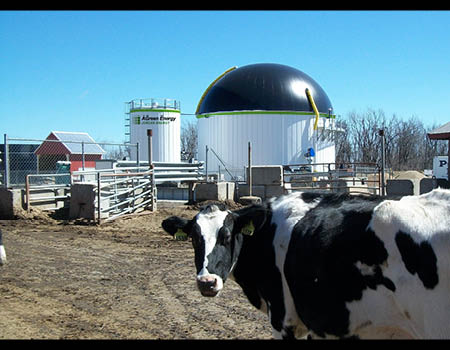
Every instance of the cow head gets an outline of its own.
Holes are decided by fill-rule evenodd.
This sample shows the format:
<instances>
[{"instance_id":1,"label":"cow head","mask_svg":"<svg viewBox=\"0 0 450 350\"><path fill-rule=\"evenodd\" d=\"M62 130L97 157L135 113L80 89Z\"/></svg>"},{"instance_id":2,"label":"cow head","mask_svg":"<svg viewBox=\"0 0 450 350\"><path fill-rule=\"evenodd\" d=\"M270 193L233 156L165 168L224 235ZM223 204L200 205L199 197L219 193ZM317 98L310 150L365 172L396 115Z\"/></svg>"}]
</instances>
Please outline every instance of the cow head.
<instances>
[{"instance_id":1,"label":"cow head","mask_svg":"<svg viewBox=\"0 0 450 350\"><path fill-rule=\"evenodd\" d=\"M5 249L3 245L2 238L2 233L0 229L0 265L2 265L6 263L6 254Z\"/></svg>"},{"instance_id":2,"label":"cow head","mask_svg":"<svg viewBox=\"0 0 450 350\"><path fill-rule=\"evenodd\" d=\"M184 234L191 238L194 249L197 274L196 279L198 288L203 296L216 296L223 287L224 283L237 262L245 237L251 237L265 222L265 211L263 206L253 206L230 212L225 206L218 204L213 204L202 208L198 214L191 220L175 216L169 217L162 222L163 229L173 236L177 234Z\"/></svg>"}]
</instances>

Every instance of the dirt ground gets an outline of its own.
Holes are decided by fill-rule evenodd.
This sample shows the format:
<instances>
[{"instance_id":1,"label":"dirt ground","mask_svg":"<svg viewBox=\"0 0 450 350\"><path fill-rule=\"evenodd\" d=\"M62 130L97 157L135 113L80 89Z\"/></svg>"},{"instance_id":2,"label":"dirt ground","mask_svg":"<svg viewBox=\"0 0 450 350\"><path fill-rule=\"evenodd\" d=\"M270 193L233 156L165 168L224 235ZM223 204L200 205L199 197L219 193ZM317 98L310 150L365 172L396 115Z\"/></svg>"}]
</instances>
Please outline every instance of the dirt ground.
<instances>
[{"instance_id":1,"label":"dirt ground","mask_svg":"<svg viewBox=\"0 0 450 350\"><path fill-rule=\"evenodd\" d=\"M172 214L190 218L198 212L194 206L178 205L160 202L156 213L144 212L140 214L121 218L99 226L80 222L55 219L37 211L14 220L0 220L8 261L0 270L0 339L266 339L271 338L271 328L266 315L252 307L236 283L228 279L223 290L216 298L203 298L196 288L193 249L190 241L176 241L162 230L161 221Z\"/></svg>"}]
</instances>

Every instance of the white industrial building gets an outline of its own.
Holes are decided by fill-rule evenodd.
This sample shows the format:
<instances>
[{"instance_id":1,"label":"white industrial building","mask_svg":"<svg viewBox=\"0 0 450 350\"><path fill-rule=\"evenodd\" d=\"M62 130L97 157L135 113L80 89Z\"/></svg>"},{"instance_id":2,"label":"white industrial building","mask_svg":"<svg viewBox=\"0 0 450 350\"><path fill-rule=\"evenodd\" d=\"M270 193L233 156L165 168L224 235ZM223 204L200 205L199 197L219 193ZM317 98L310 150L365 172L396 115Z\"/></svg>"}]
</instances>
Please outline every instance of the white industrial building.
<instances>
[{"instance_id":1,"label":"white industrial building","mask_svg":"<svg viewBox=\"0 0 450 350\"><path fill-rule=\"evenodd\" d=\"M128 129L126 133L128 137L128 142L134 144L139 143L139 156L140 160L148 161L148 141L147 130L152 130L152 160L156 162L166 162L171 163L180 162L180 105L179 101L171 99L148 98L146 99L136 99L126 103L126 125ZM132 152L131 160L136 160L136 153Z\"/></svg>"},{"instance_id":2,"label":"white industrial building","mask_svg":"<svg viewBox=\"0 0 450 350\"><path fill-rule=\"evenodd\" d=\"M252 144L252 165L292 165L306 163L335 163L335 149L333 135L335 128L335 117L330 100L322 88L311 77L296 69L282 64L253 64L237 68L231 68L214 81L204 93L198 105L196 113L198 122L198 159L206 162L206 150L208 146L208 171L217 172L220 166L223 174L223 163L233 175L241 175L248 164L248 141Z\"/></svg>"}]
</instances>

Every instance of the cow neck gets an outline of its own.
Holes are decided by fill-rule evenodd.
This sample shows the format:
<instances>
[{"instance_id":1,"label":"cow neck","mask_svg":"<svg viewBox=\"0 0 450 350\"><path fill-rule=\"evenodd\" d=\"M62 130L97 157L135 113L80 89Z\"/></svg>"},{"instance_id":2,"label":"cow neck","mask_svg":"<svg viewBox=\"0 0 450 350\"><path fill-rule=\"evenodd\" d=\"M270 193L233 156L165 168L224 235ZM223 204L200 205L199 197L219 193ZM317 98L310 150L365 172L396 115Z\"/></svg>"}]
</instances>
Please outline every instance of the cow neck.
<instances>
[{"instance_id":1,"label":"cow neck","mask_svg":"<svg viewBox=\"0 0 450 350\"><path fill-rule=\"evenodd\" d=\"M261 309L262 305L262 301L270 301L272 292L271 290L274 283L281 282L281 277L275 263L275 254L273 246L273 239L275 232L275 228L271 223L271 215L269 214L263 226L257 230L250 236L239 233L242 237L242 246L240 250L238 259L233 270L232 278L239 284L249 300L256 308Z\"/></svg>"}]
</instances>

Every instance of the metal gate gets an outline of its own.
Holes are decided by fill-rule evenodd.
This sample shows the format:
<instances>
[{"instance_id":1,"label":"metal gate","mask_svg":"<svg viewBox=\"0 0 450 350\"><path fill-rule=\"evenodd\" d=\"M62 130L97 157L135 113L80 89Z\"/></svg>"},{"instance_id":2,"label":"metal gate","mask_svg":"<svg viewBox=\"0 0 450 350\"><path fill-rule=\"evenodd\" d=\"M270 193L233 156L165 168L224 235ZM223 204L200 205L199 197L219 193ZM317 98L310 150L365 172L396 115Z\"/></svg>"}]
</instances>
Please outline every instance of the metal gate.
<instances>
[{"instance_id":1,"label":"metal gate","mask_svg":"<svg viewBox=\"0 0 450 350\"><path fill-rule=\"evenodd\" d=\"M363 194L381 194L381 169L377 164L373 163L305 163L305 164L283 165L283 174L285 189L287 184L293 190L316 190L336 192L347 192Z\"/></svg>"},{"instance_id":2,"label":"metal gate","mask_svg":"<svg viewBox=\"0 0 450 350\"><path fill-rule=\"evenodd\" d=\"M97 212L97 219L99 224L102 220L109 221L128 213L132 213L141 208L148 209L152 211L156 210L156 196L154 174L154 170L149 170L145 172L122 172L118 173L104 172L97 172L97 181L95 207Z\"/></svg>"},{"instance_id":3,"label":"metal gate","mask_svg":"<svg viewBox=\"0 0 450 350\"><path fill-rule=\"evenodd\" d=\"M30 210L32 205L36 205L42 210L56 210L62 208L69 199L70 197L70 174L27 174L25 180L25 207L28 213Z\"/></svg>"}]
</instances>

